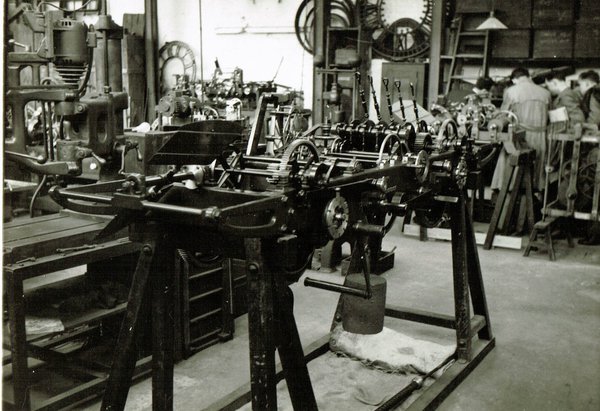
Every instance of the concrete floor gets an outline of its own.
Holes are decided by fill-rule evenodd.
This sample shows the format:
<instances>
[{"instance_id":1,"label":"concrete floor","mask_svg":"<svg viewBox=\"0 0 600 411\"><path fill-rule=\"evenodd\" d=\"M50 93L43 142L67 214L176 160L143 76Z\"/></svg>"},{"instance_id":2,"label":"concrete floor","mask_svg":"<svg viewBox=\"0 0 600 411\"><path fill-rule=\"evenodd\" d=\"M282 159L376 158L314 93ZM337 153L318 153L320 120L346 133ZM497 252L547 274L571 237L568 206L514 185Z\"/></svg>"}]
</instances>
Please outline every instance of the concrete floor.
<instances>
[{"instance_id":1,"label":"concrete floor","mask_svg":"<svg viewBox=\"0 0 600 411\"><path fill-rule=\"evenodd\" d=\"M534 255L525 259L519 251L498 249L487 251L479 250L496 347L475 370L440 406L439 410L600 410L600 247L578 246L574 249L566 249L566 241L557 244L558 261L550 263L545 255ZM450 314L453 310L450 243L438 241L420 242L416 238L403 236L397 228L385 238L385 248L396 247L395 268L388 273L388 303ZM200 410L249 381L246 317L236 320L236 336L232 341L211 347L176 365L175 372L175 410ZM336 294L295 285L296 315L302 341L305 346L325 335L328 331L337 300ZM394 327L418 338L451 343L453 336L447 332L406 322L394 321ZM145 379L131 388L126 410L151 410L151 382ZM309 276L342 281L338 273L328 274L309 272ZM99 409L99 401L83 408L90 411Z\"/></svg>"}]
</instances>

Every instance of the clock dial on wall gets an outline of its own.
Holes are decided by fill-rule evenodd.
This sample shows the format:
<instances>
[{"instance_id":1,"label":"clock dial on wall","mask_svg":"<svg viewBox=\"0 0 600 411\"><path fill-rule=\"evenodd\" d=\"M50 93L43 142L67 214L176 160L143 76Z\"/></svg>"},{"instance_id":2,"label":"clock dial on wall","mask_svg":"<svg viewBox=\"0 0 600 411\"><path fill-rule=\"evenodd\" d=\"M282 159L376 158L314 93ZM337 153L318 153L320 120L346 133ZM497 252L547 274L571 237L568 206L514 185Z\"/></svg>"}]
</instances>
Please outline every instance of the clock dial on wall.
<instances>
[{"instance_id":1,"label":"clock dial on wall","mask_svg":"<svg viewBox=\"0 0 600 411\"><path fill-rule=\"evenodd\" d=\"M194 82L196 78L196 64L194 54L190 47L186 43L179 41L171 41L162 46L159 51L159 76L161 83L161 91L164 95L175 86L174 80L174 75L186 75L189 82Z\"/></svg>"},{"instance_id":2,"label":"clock dial on wall","mask_svg":"<svg viewBox=\"0 0 600 411\"><path fill-rule=\"evenodd\" d=\"M433 0L377 0L363 3L361 13L362 23L373 31L372 36L372 44L373 52L378 56L393 61L401 61L422 56L429 50L431 29Z\"/></svg>"}]
</instances>

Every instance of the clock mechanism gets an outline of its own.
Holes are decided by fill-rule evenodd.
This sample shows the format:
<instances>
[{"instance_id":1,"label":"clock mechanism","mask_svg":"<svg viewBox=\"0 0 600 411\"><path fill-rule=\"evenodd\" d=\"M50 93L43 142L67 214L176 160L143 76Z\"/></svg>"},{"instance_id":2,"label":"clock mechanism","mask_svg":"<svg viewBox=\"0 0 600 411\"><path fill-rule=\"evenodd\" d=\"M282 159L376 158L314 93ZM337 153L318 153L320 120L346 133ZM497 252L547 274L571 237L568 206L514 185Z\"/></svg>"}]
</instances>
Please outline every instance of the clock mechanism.
<instances>
[{"instance_id":1,"label":"clock mechanism","mask_svg":"<svg viewBox=\"0 0 600 411\"><path fill-rule=\"evenodd\" d=\"M190 47L186 43L179 41L171 41L162 46L159 51L159 59L158 63L159 69L159 75L161 86L161 93L164 95L175 86L170 78L171 75L185 76L188 82L193 83L196 79L196 64L194 54ZM171 63L176 61L180 64L174 64L170 68Z\"/></svg>"},{"instance_id":2,"label":"clock mechanism","mask_svg":"<svg viewBox=\"0 0 600 411\"><path fill-rule=\"evenodd\" d=\"M372 30L372 48L375 55L393 61L402 61L417 58L426 54L430 47L430 36L431 32L433 0L378 0L374 1L363 1L360 9L361 24L364 28Z\"/></svg>"}]
</instances>

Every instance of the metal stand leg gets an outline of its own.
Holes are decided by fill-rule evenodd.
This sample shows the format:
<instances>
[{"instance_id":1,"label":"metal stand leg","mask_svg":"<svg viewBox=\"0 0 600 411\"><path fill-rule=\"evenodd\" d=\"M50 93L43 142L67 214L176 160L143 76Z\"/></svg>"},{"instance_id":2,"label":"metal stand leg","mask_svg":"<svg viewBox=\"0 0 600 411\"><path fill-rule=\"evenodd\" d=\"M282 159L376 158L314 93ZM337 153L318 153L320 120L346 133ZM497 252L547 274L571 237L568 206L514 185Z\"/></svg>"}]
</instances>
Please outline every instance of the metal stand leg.
<instances>
[{"instance_id":1,"label":"metal stand leg","mask_svg":"<svg viewBox=\"0 0 600 411\"><path fill-rule=\"evenodd\" d=\"M277 314L279 333L277 347L292 404L295 410L311 411L318 409L311 383L298 331L293 313L293 307L294 297L292 292L285 282L285 278L280 275L275 278L277 293Z\"/></svg>"},{"instance_id":2,"label":"metal stand leg","mask_svg":"<svg viewBox=\"0 0 600 411\"><path fill-rule=\"evenodd\" d=\"M7 276L8 300L8 312L10 332L12 367L12 373L14 396L14 402L16 409L23 410L30 410L30 399L28 383L29 379L29 373L27 359L26 329L25 324L25 312L23 292L23 282L20 278L16 278L12 273Z\"/></svg>"},{"instance_id":3,"label":"metal stand leg","mask_svg":"<svg viewBox=\"0 0 600 411\"><path fill-rule=\"evenodd\" d=\"M273 303L273 275L265 266L262 256L262 243L260 239L245 239L245 247L247 263L248 303L248 319L252 404L253 410L273 411L277 409L275 366L274 322Z\"/></svg>"},{"instance_id":4,"label":"metal stand leg","mask_svg":"<svg viewBox=\"0 0 600 411\"><path fill-rule=\"evenodd\" d=\"M136 361L135 348L135 339L138 323L139 312L142 308L150 271L157 244L156 240L150 240L143 247L134 273L126 311L121 327L112 364L101 407L101 411L115 411L124 409Z\"/></svg>"},{"instance_id":5,"label":"metal stand leg","mask_svg":"<svg viewBox=\"0 0 600 411\"><path fill-rule=\"evenodd\" d=\"M293 295L283 275L274 276L272 270L267 266L264 257L266 251L264 243L259 239L245 239L247 265L249 310L248 314L250 346L252 406L254 410L277 410L276 385L278 381L275 370L275 348L277 348L294 410L317 410L317 406L293 312Z\"/></svg>"},{"instance_id":6,"label":"metal stand leg","mask_svg":"<svg viewBox=\"0 0 600 411\"><path fill-rule=\"evenodd\" d=\"M471 333L470 310L468 279L468 266L467 243L466 235L467 233L467 208L463 193L462 192L457 195L458 199L457 203L452 204L450 212L451 216L452 253L455 303L455 323L457 338L457 358L461 361L470 361L471 351Z\"/></svg>"},{"instance_id":7,"label":"metal stand leg","mask_svg":"<svg viewBox=\"0 0 600 411\"><path fill-rule=\"evenodd\" d=\"M155 254L152 283L153 288L152 311L153 352L152 357L153 364L152 383L153 411L173 411L173 384L174 350L173 301L173 279L172 270L174 266L175 249L168 245L168 241L161 241Z\"/></svg>"},{"instance_id":8,"label":"metal stand leg","mask_svg":"<svg viewBox=\"0 0 600 411\"><path fill-rule=\"evenodd\" d=\"M474 315L481 315L485 320L485 324L483 328L478 331L478 337L483 340L492 340L492 333L489 314L487 304L478 252L473 225L473 220L472 215L465 214L465 234L467 261L467 274L470 293L472 301Z\"/></svg>"}]
</instances>

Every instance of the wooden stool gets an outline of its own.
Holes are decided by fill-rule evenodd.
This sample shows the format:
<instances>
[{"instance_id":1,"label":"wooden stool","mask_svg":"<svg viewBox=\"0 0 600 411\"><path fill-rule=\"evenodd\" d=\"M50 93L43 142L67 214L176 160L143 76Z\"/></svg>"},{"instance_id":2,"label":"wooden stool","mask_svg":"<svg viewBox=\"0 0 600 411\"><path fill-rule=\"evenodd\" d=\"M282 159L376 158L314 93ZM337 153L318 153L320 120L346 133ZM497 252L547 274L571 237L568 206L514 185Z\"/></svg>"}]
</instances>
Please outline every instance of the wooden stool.
<instances>
[{"instance_id":1,"label":"wooden stool","mask_svg":"<svg viewBox=\"0 0 600 411\"><path fill-rule=\"evenodd\" d=\"M556 218L551 217L547 219L540 221L535 224L530 236L529 241L524 253L524 256L529 256L531 249L533 248L537 250L542 249L547 249L550 261L555 261L554 239L552 237L552 231L557 221ZM565 227L569 247L573 249L574 245L571 230ZM543 233L544 239L539 241L538 234Z\"/></svg>"}]
</instances>

